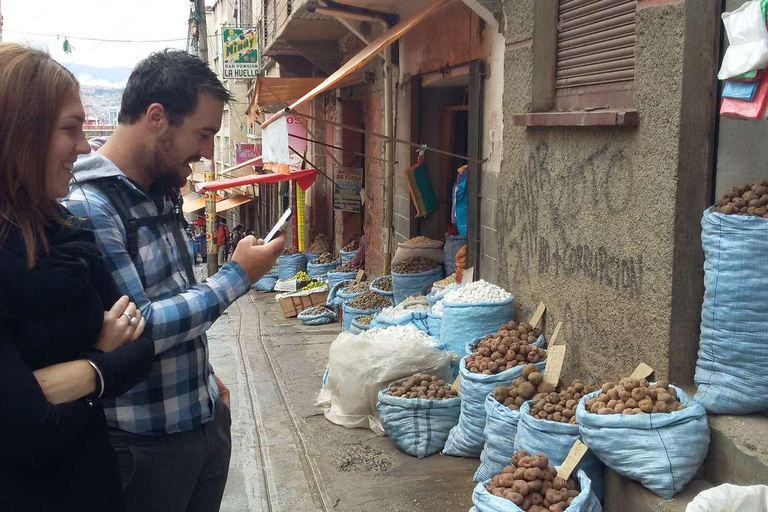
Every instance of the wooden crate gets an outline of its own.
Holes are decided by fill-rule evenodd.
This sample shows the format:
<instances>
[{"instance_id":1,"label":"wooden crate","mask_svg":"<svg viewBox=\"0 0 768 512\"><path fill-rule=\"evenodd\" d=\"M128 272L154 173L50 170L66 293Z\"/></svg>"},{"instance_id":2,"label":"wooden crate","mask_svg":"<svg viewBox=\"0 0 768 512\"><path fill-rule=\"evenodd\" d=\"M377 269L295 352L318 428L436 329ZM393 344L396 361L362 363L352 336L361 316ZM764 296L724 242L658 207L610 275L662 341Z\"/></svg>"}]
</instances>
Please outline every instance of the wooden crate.
<instances>
[{"instance_id":1,"label":"wooden crate","mask_svg":"<svg viewBox=\"0 0 768 512\"><path fill-rule=\"evenodd\" d=\"M324 290L304 295L289 295L278 300L284 315L286 318L295 317L303 310L311 307L325 304L329 293L327 289Z\"/></svg>"}]
</instances>

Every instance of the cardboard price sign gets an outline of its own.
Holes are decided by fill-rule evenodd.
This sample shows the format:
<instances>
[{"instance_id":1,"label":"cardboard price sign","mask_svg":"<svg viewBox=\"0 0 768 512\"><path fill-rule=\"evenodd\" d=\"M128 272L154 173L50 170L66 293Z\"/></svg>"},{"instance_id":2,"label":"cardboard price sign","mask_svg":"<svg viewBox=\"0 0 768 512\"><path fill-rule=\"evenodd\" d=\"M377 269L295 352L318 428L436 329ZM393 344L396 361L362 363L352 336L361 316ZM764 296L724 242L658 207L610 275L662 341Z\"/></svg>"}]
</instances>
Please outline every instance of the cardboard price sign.
<instances>
[{"instance_id":1,"label":"cardboard price sign","mask_svg":"<svg viewBox=\"0 0 768 512\"><path fill-rule=\"evenodd\" d=\"M558 338L563 323L562 321L557 324L553 333L548 343L550 346L555 345L556 342Z\"/></svg>"},{"instance_id":2,"label":"cardboard price sign","mask_svg":"<svg viewBox=\"0 0 768 512\"><path fill-rule=\"evenodd\" d=\"M648 365L644 363L640 363L631 375L630 378L641 380L646 378L653 374L654 371L655 370Z\"/></svg>"},{"instance_id":3,"label":"cardboard price sign","mask_svg":"<svg viewBox=\"0 0 768 512\"><path fill-rule=\"evenodd\" d=\"M455 392L460 395L461 380L461 376L459 375L452 384L451 389Z\"/></svg>"},{"instance_id":4,"label":"cardboard price sign","mask_svg":"<svg viewBox=\"0 0 768 512\"><path fill-rule=\"evenodd\" d=\"M358 282L362 280L365 274L365 271L361 269L362 270L359 270L356 276L356 281L358 281Z\"/></svg>"},{"instance_id":5,"label":"cardboard price sign","mask_svg":"<svg viewBox=\"0 0 768 512\"><path fill-rule=\"evenodd\" d=\"M541 320L546 309L545 303L540 302L536 310L530 320L530 325L535 328Z\"/></svg>"},{"instance_id":6,"label":"cardboard price sign","mask_svg":"<svg viewBox=\"0 0 768 512\"><path fill-rule=\"evenodd\" d=\"M584 456L588 450L588 446L581 441L577 439L570 450L566 458L560 466L556 475L566 480L569 478Z\"/></svg>"},{"instance_id":7,"label":"cardboard price sign","mask_svg":"<svg viewBox=\"0 0 768 512\"><path fill-rule=\"evenodd\" d=\"M543 380L555 386L558 384L564 361L566 352L566 345L559 345L557 346L551 346L547 351L547 361L544 372Z\"/></svg>"}]
</instances>

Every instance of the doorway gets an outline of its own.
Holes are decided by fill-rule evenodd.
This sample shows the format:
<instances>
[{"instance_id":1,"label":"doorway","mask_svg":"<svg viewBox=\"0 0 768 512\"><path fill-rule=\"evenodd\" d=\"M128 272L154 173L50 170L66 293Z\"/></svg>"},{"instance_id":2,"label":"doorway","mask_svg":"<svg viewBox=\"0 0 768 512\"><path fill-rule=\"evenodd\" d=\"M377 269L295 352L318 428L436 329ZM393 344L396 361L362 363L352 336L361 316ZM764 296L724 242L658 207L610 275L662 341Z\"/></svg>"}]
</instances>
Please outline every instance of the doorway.
<instances>
[{"instance_id":1,"label":"doorway","mask_svg":"<svg viewBox=\"0 0 768 512\"><path fill-rule=\"evenodd\" d=\"M437 80L422 76L418 99L418 142L429 147L465 156L468 150L469 117L468 94L469 74L463 74ZM437 198L437 208L426 215L415 219L415 232L420 235L439 240L444 238L452 222L452 197L458 169L467 163L461 159L428 151L423 155L433 189Z\"/></svg>"}]
</instances>

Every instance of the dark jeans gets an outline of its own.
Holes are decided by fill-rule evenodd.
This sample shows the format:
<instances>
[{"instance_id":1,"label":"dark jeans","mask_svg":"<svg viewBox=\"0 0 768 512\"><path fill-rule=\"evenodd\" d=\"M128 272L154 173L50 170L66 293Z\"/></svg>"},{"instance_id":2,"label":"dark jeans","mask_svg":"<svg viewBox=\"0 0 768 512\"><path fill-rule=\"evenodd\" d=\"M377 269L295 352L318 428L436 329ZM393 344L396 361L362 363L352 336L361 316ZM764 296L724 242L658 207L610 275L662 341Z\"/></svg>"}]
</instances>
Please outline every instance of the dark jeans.
<instances>
[{"instance_id":1,"label":"dark jeans","mask_svg":"<svg viewBox=\"0 0 768 512\"><path fill-rule=\"evenodd\" d=\"M127 512L215 512L219 510L228 475L231 450L231 418L229 409L219 400L215 410L215 419L192 431L156 436L137 435L116 429L110 429L110 438L117 455L125 496Z\"/></svg>"}]
</instances>

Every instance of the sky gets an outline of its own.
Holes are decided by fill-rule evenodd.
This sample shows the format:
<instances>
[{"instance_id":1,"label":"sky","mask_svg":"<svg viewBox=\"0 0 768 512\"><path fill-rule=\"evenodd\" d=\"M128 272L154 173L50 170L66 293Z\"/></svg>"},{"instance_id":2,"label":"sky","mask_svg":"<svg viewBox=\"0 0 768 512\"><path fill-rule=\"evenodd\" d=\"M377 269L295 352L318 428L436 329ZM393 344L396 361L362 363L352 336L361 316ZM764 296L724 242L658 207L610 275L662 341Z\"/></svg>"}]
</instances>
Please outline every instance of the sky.
<instances>
[{"instance_id":1,"label":"sky","mask_svg":"<svg viewBox=\"0 0 768 512\"><path fill-rule=\"evenodd\" d=\"M3 30L3 40L24 43L47 50L57 61L104 68L121 67L131 68L150 53L167 47L185 49L190 5L189 0L33 0L2 0ZM172 40L161 42L116 42L84 40L80 38L139 41ZM83 83L91 85L106 85L90 77L80 75L79 79ZM71 53L63 53L63 44L65 35L74 49Z\"/></svg>"}]
</instances>

